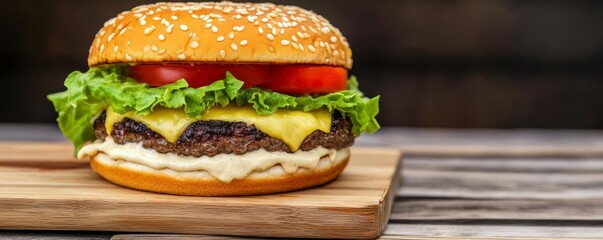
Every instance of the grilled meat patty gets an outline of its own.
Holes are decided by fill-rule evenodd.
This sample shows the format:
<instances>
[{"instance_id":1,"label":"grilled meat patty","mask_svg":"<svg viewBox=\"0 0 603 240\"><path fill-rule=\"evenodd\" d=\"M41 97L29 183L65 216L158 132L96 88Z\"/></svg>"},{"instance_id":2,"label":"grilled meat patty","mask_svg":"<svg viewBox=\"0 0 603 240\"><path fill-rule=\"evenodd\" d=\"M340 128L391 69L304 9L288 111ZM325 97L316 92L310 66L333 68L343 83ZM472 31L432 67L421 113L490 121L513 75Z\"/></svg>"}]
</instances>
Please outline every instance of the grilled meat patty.
<instances>
[{"instance_id":1,"label":"grilled meat patty","mask_svg":"<svg viewBox=\"0 0 603 240\"><path fill-rule=\"evenodd\" d=\"M126 118L122 121L114 124L111 135L115 142L121 144L131 142L136 143L141 142L143 147L152 149L161 153L173 153L181 155L199 157L204 155L211 156L222 153L233 153L239 155L262 148L271 152L276 151L293 152L283 141L269 136L253 126L242 122L208 121L198 121L189 126L175 143L171 143L159 134L137 121ZM355 140L352 131L352 123L336 112L332 118L331 131L327 133L317 130L310 134L304 141L300 147L301 150L307 151L320 146L331 149L337 149L351 146ZM107 135L105 125L106 115L104 111L94 122L95 135L99 139L105 139Z\"/></svg>"}]
</instances>

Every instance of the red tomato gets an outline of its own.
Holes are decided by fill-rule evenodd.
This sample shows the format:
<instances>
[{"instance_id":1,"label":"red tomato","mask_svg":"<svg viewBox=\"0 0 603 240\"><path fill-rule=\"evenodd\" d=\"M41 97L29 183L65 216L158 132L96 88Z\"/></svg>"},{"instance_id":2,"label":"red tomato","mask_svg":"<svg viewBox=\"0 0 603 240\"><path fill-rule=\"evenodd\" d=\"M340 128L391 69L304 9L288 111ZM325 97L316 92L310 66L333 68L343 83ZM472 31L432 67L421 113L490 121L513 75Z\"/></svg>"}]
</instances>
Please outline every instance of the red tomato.
<instances>
[{"instance_id":1,"label":"red tomato","mask_svg":"<svg viewBox=\"0 0 603 240\"><path fill-rule=\"evenodd\" d=\"M197 64L193 65L187 64L141 64L130 67L129 75L140 82L147 83L152 86L160 86L168 84L184 78L189 84L189 86L195 88L208 85L218 80L224 79L226 71L230 72L238 79L244 82L244 88L257 86L279 92L289 94L330 93L347 89L347 69L339 67L308 65L261 65L243 64L239 65L229 64Z\"/></svg>"},{"instance_id":2,"label":"red tomato","mask_svg":"<svg viewBox=\"0 0 603 240\"><path fill-rule=\"evenodd\" d=\"M152 86L161 86L172 83L183 78L187 81L190 87L196 88L208 85L218 80L224 79L228 71L239 80L244 81L244 88L255 86L264 82L269 78L269 67L261 65L233 65L211 64L197 64L193 65L187 64L141 64L130 67L129 75L140 82L147 83Z\"/></svg>"},{"instance_id":3,"label":"red tomato","mask_svg":"<svg viewBox=\"0 0 603 240\"><path fill-rule=\"evenodd\" d=\"M347 69L339 67L307 65L275 65L271 67L270 79L266 82L260 85L260 87L270 89L277 92L291 94L331 93L347 89Z\"/></svg>"}]
</instances>

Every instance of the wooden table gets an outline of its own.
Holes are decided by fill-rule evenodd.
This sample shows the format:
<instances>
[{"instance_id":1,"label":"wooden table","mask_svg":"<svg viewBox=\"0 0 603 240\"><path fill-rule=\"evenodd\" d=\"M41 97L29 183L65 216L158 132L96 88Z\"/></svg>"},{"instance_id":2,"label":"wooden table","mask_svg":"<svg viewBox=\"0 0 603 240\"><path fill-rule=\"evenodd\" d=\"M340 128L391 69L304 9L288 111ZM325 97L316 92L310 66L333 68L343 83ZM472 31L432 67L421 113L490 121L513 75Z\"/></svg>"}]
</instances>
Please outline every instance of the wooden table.
<instances>
[{"instance_id":1,"label":"wooden table","mask_svg":"<svg viewBox=\"0 0 603 240\"><path fill-rule=\"evenodd\" d=\"M603 239L603 131L567 130L460 130L385 128L376 134L363 136L357 140L357 145L399 148L404 153L401 183L388 226L381 238L386 239L536 239L552 238L557 239ZM101 239L183 239L202 239L216 236L167 235L100 232L41 232L5 231L0 233L0 237L32 238ZM33 140L64 141L54 125L0 124L0 140Z\"/></svg>"}]
</instances>

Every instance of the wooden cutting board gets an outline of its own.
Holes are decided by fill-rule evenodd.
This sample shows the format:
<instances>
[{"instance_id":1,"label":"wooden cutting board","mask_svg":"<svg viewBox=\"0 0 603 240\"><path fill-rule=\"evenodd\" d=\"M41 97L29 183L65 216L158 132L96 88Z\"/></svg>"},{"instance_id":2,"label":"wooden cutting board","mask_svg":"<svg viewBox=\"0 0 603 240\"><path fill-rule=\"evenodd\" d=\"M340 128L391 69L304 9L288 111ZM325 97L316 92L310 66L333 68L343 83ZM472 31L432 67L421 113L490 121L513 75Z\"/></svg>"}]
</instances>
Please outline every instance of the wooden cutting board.
<instances>
[{"instance_id":1,"label":"wooden cutting board","mask_svg":"<svg viewBox=\"0 0 603 240\"><path fill-rule=\"evenodd\" d=\"M8 143L0 143L0 229L74 230L180 233L274 237L366 238L376 238L384 229L388 220L399 177L400 152L396 150L369 148L353 148L349 165L338 179L320 187L280 194L244 197L199 197L177 196L145 192L123 188L105 181L92 171L86 161L75 160L72 155L73 148L68 143L36 143L30 142Z\"/></svg>"}]
</instances>

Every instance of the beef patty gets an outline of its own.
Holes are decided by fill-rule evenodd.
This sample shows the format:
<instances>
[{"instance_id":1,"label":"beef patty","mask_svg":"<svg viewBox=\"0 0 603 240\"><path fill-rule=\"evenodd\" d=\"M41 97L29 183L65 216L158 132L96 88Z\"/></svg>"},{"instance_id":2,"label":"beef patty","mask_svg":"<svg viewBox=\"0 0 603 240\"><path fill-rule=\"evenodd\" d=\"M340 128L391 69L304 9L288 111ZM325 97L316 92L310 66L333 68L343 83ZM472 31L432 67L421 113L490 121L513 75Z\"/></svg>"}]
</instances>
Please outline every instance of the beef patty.
<instances>
[{"instance_id":1,"label":"beef patty","mask_svg":"<svg viewBox=\"0 0 603 240\"><path fill-rule=\"evenodd\" d=\"M204 155L211 156L222 153L233 153L239 155L262 148L270 152L277 151L293 152L283 141L269 136L253 126L243 122L207 121L198 121L190 125L175 143L171 143L163 137L140 122L125 117L123 121L115 123L111 135L115 142L121 144L130 142L135 143L141 142L143 147L151 149L161 153L173 153L181 155L199 157ZM335 113L332 118L331 131L327 133L317 130L307 136L300 147L301 150L307 151L320 146L331 149L337 149L351 146L354 141L354 136L351 130L353 125L349 120L342 117L340 113ZM95 135L99 139L105 139L107 135L105 125L106 115L104 111L94 122Z\"/></svg>"}]
</instances>

